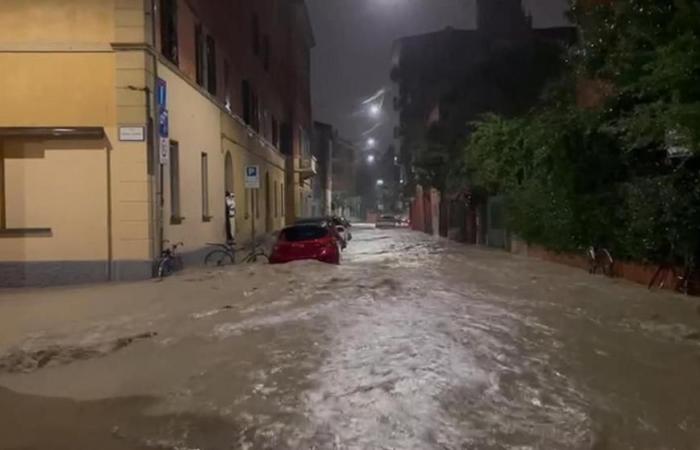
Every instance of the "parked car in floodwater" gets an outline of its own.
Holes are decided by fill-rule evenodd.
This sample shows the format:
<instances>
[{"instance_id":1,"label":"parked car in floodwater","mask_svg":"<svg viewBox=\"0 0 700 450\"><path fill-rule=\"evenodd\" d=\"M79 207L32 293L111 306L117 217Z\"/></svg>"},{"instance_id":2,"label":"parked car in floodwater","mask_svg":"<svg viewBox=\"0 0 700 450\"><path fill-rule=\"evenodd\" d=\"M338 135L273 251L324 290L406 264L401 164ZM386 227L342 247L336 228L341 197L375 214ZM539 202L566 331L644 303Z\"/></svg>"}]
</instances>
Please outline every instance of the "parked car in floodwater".
<instances>
[{"instance_id":1,"label":"parked car in floodwater","mask_svg":"<svg viewBox=\"0 0 700 450\"><path fill-rule=\"evenodd\" d=\"M389 215L383 215L378 218L376 222L376 228L381 229L393 228L397 228L401 226L401 220L395 216Z\"/></svg>"},{"instance_id":2,"label":"parked car in floodwater","mask_svg":"<svg viewBox=\"0 0 700 450\"><path fill-rule=\"evenodd\" d=\"M326 225L310 223L311 224L297 224L284 228L279 234L269 259L270 264L280 264L303 260L316 260L327 263L340 264L341 246L339 235Z\"/></svg>"},{"instance_id":3,"label":"parked car in floodwater","mask_svg":"<svg viewBox=\"0 0 700 450\"><path fill-rule=\"evenodd\" d=\"M350 229L351 225L346 219L336 216L330 216L326 217L315 217L298 219L295 223L296 225L311 224L315 224L329 227L337 233L341 244L341 249L345 249L352 238L352 235Z\"/></svg>"}]
</instances>

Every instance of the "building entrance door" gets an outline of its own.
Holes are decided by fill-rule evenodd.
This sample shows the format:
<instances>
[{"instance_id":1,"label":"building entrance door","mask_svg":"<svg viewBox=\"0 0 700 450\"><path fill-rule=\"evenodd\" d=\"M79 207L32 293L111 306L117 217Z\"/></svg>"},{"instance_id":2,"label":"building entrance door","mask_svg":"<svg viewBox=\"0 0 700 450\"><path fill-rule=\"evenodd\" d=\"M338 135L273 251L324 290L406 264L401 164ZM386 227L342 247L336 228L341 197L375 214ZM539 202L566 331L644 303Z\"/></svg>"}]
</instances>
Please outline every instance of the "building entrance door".
<instances>
[{"instance_id":1,"label":"building entrance door","mask_svg":"<svg viewBox=\"0 0 700 450\"><path fill-rule=\"evenodd\" d=\"M225 158L224 190L225 206L225 222L226 240L235 240L236 236L236 203L234 185L234 173L232 157L229 151L227 152Z\"/></svg>"}]
</instances>

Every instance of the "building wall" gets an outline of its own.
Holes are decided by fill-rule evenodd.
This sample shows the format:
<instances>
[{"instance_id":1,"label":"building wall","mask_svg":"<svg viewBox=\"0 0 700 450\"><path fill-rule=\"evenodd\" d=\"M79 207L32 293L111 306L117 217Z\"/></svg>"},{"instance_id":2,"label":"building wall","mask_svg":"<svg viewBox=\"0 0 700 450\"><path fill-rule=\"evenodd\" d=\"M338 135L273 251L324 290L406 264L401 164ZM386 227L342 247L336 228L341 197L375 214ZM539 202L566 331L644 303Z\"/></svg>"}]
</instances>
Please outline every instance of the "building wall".
<instances>
[{"instance_id":1,"label":"building wall","mask_svg":"<svg viewBox=\"0 0 700 450\"><path fill-rule=\"evenodd\" d=\"M4 175L0 188L0 205L4 205L0 230L0 285L48 284L79 281L103 281L118 273L127 277L149 275L152 257L150 186L147 165L146 142L122 143L117 138L117 124L146 126L145 93L130 90L127 86L146 87L148 65L145 53L139 50L117 51L115 47L123 43L142 42L146 34L144 5L142 1L79 0L63 1L39 0L31 2L9 0L0 3L0 122L0 153ZM27 129L95 127L105 133L103 138L60 138L28 134L2 138L2 129L23 126ZM51 230L37 234L26 228L38 228Z\"/></svg>"},{"instance_id":2,"label":"building wall","mask_svg":"<svg viewBox=\"0 0 700 450\"><path fill-rule=\"evenodd\" d=\"M27 259L35 261L51 261L61 254L61 259L73 261L106 261L108 254L107 209L106 149L102 141L33 141L16 139L4 141L3 149L5 170L5 222L8 229L24 229L51 228L51 237L23 238L0 238L0 255L4 261L21 261ZM76 174L81 174L78 182Z\"/></svg>"},{"instance_id":3,"label":"building wall","mask_svg":"<svg viewBox=\"0 0 700 450\"><path fill-rule=\"evenodd\" d=\"M237 201L237 211L236 224L242 240L251 240L254 225L256 236L279 229L285 225L283 198L282 188L285 187L285 157L269 145L264 145L257 136L249 134L240 123L229 116L225 116L223 124L223 139L222 146L224 158L226 153L230 153L232 157L233 183ZM244 169L246 165L260 165L261 181L261 187L254 198L250 190L246 190L245 185ZM257 215L254 201L258 202Z\"/></svg>"},{"instance_id":4,"label":"building wall","mask_svg":"<svg viewBox=\"0 0 700 450\"><path fill-rule=\"evenodd\" d=\"M286 221L290 222L310 209L311 182L302 182L298 173L302 166L302 134L311 135L311 121L309 59L309 39L303 2L296 0L269 0L218 2L203 0L176 0L178 13L177 24L179 37L178 48L179 69L188 79L196 82L196 62L194 40L194 29L197 24L201 25L205 34L212 37L216 44L216 65L217 81L216 94L212 96L220 105L228 105L231 112L238 117L243 117L242 82L247 80L258 98L260 128L258 134L270 144L273 139L273 117L280 127L287 125L291 131L288 151L282 141L276 147L290 157L287 161L287 177L285 181ZM259 54L255 54L253 46L253 16L258 18L261 47ZM270 44L270 67L265 69L262 44L266 38ZM225 76L225 67L229 67L229 77ZM160 36L156 39L160 48Z\"/></svg>"},{"instance_id":5,"label":"building wall","mask_svg":"<svg viewBox=\"0 0 700 450\"><path fill-rule=\"evenodd\" d=\"M227 153L231 154L234 190L238 199L238 239L249 240L255 218L257 234L277 229L303 212L311 184L300 179L303 130L310 132L309 81L294 55L308 51L309 37L298 14L304 3L275 0L218 3L198 0L178 0L179 68L160 55L158 21L150 23L162 0L6 0L0 3L0 144L0 282L1 286L132 279L150 276L162 239L185 242L185 255L190 262L200 261L206 243L225 241L224 203ZM163 212L159 211L159 168L148 132L143 142L120 142L119 127L147 127L157 116L153 103L156 75L167 81L171 139L179 143L182 221L170 221L170 166L163 166ZM193 26L200 22L217 43L217 88L214 96L197 84ZM260 99L260 132L242 123L241 80L251 80ZM272 49L270 69L265 69L260 56L252 54L250 18L254 11L260 15L262 36L269 36ZM243 168L248 164L260 165L262 176L257 212L243 186ZM288 155L281 154L281 143L273 144L272 117L292 130ZM202 217L201 153L208 156L209 218ZM55 137L50 130L81 130L87 127L99 131L99 137Z\"/></svg>"},{"instance_id":6,"label":"building wall","mask_svg":"<svg viewBox=\"0 0 700 450\"><path fill-rule=\"evenodd\" d=\"M181 223L172 223L170 164L164 166L164 207L163 216L166 220L164 238L172 242L184 242L183 252L197 254L205 251L207 242L225 242L225 205L224 198L227 187L225 182L226 154L230 153L233 164L233 185L237 200L237 238L243 242L251 239L254 218L257 235L279 229L283 222L280 213L275 217L274 198L274 186L280 186L284 179L284 159L282 155L255 135L250 136L247 128L224 110L198 87L189 81L171 65L161 62L158 71L159 77L167 82L168 90L168 106L170 125L170 139L179 145ZM261 188L256 194L257 208L254 208L253 195L245 189L244 178L245 165L259 165L261 175ZM203 217L201 155L207 153L208 168L209 218Z\"/></svg>"},{"instance_id":7,"label":"building wall","mask_svg":"<svg viewBox=\"0 0 700 450\"><path fill-rule=\"evenodd\" d=\"M0 40L4 44L18 44L26 48L41 45L57 48L63 43L87 44L108 43L114 36L115 29L114 24L115 0L74 0L66 1L44 0L33 0L29 2L22 0L3 0L0 7ZM123 1L118 3L127 3Z\"/></svg>"}]
</instances>

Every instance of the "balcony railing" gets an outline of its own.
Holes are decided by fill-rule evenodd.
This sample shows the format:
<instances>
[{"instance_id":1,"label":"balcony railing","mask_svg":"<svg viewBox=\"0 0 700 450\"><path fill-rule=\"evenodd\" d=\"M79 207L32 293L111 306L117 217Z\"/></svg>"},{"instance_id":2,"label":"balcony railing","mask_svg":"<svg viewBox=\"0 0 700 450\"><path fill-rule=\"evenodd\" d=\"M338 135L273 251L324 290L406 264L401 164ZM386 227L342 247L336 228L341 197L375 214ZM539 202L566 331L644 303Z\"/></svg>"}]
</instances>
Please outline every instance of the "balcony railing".
<instances>
[{"instance_id":1,"label":"balcony railing","mask_svg":"<svg viewBox=\"0 0 700 450\"><path fill-rule=\"evenodd\" d=\"M308 157L302 157L300 163L300 167L299 171L302 179L307 179L312 177L317 174L317 158L313 156Z\"/></svg>"}]
</instances>

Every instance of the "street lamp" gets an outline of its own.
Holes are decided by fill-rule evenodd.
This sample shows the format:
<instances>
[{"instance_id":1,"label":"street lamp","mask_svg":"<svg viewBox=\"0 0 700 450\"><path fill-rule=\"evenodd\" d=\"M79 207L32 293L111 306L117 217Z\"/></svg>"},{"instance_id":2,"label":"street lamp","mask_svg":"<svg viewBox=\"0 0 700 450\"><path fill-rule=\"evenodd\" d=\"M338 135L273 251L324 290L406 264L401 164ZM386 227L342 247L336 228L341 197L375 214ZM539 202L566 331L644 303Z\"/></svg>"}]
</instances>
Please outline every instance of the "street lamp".
<instances>
[{"instance_id":1,"label":"street lamp","mask_svg":"<svg viewBox=\"0 0 700 450\"><path fill-rule=\"evenodd\" d=\"M371 117L376 118L381 114L381 109L380 105L376 103L372 103L369 107L369 113Z\"/></svg>"},{"instance_id":2,"label":"street lamp","mask_svg":"<svg viewBox=\"0 0 700 450\"><path fill-rule=\"evenodd\" d=\"M380 187L384 185L384 180L382 179L378 179L376 183L378 187L379 185Z\"/></svg>"},{"instance_id":3,"label":"street lamp","mask_svg":"<svg viewBox=\"0 0 700 450\"><path fill-rule=\"evenodd\" d=\"M376 145L376 140L373 138L368 138L367 143L368 148L374 148Z\"/></svg>"},{"instance_id":4,"label":"street lamp","mask_svg":"<svg viewBox=\"0 0 700 450\"><path fill-rule=\"evenodd\" d=\"M371 164L375 162L375 155L368 155L367 160L368 163Z\"/></svg>"}]
</instances>

